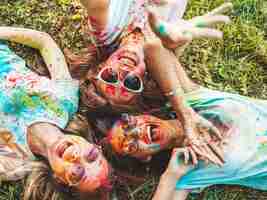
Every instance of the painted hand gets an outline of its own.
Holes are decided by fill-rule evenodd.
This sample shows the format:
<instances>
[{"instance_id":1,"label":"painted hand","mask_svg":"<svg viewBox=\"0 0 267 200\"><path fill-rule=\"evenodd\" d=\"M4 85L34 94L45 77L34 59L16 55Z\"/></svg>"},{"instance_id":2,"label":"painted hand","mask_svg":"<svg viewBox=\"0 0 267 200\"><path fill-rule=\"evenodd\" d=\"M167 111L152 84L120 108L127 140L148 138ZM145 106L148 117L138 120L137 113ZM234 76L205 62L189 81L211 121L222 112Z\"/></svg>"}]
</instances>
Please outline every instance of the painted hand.
<instances>
[{"instance_id":1,"label":"painted hand","mask_svg":"<svg viewBox=\"0 0 267 200\"><path fill-rule=\"evenodd\" d=\"M189 152L192 158L193 164L197 164L199 159L205 160L205 161L213 163L219 166L221 166L225 163L224 158L222 150L215 143L219 141L223 138L222 137L219 131L213 124L196 113L192 110L190 115L187 118L185 122L184 126L186 137L184 145L188 147Z\"/></svg>"},{"instance_id":2,"label":"painted hand","mask_svg":"<svg viewBox=\"0 0 267 200\"><path fill-rule=\"evenodd\" d=\"M149 17L149 22L152 29L158 37L160 37L163 43L166 47L171 49L180 48L187 44L194 39L205 38L219 39L223 36L222 32L212 27L217 24L222 23L230 23L230 18L222 13L232 9L232 3L225 3L225 4L202 16L195 17L190 20L184 20L182 19L173 24L166 22L160 19L152 9L148 9Z\"/></svg>"}]
</instances>

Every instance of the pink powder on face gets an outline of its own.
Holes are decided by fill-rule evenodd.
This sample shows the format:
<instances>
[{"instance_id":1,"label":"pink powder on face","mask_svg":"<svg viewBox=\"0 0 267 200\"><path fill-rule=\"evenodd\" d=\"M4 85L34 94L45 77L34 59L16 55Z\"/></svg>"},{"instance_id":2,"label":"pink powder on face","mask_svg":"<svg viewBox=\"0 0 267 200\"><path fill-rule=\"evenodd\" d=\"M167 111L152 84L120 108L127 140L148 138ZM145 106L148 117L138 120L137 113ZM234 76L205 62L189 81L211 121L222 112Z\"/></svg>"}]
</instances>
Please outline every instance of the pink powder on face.
<instances>
[{"instance_id":1,"label":"pink powder on face","mask_svg":"<svg viewBox=\"0 0 267 200\"><path fill-rule=\"evenodd\" d=\"M106 88L106 92L109 96L110 95L114 96L115 94L115 87L112 85L107 85Z\"/></svg>"},{"instance_id":2,"label":"pink powder on face","mask_svg":"<svg viewBox=\"0 0 267 200\"><path fill-rule=\"evenodd\" d=\"M125 88L121 87L120 90L120 94L125 97L128 97L128 92Z\"/></svg>"}]
</instances>

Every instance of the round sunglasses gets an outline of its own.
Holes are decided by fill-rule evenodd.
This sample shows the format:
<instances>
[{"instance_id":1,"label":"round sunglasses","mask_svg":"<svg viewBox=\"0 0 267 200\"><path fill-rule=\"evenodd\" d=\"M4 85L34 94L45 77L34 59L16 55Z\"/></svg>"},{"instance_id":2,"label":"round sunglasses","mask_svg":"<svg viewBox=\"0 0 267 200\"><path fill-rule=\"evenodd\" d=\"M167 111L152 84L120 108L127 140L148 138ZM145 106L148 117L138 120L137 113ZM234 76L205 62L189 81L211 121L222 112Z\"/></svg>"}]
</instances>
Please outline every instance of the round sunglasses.
<instances>
[{"instance_id":1,"label":"round sunglasses","mask_svg":"<svg viewBox=\"0 0 267 200\"><path fill-rule=\"evenodd\" d=\"M136 74L129 72L127 74L121 82L119 79L120 75L119 72L114 69L110 67L103 67L105 68L101 69L96 78L98 80L102 81L107 84L116 86L120 85L130 92L137 93L139 93L143 91L143 82L141 78L141 77Z\"/></svg>"}]
</instances>

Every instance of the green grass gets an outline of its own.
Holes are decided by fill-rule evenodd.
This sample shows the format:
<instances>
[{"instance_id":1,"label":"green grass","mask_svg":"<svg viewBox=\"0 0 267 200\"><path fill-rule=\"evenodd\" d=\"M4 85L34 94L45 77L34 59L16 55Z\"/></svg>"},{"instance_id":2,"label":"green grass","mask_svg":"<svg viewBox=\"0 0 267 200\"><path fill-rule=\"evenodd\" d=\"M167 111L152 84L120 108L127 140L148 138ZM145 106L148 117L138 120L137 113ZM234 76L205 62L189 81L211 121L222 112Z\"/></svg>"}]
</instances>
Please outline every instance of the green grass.
<instances>
[{"instance_id":1,"label":"green grass","mask_svg":"<svg viewBox=\"0 0 267 200\"><path fill-rule=\"evenodd\" d=\"M231 25L222 26L224 33L224 37L223 41L212 41L204 40L194 41L187 49L182 60L190 76L199 83L208 87L255 97L267 99L267 0L233 0L234 10L231 15L232 21ZM26 27L44 31L49 33L57 42L63 48L68 47L78 51L83 45L84 41L81 37L80 27L81 25L81 10L70 0L0 0L0 25L6 25ZM230 186L215 186L207 189L199 195L191 195L189 199L200 200L254 200L267 199L267 193L245 188ZM136 186L123 186L117 189L118 193L122 190L130 193L130 199L150 199L152 192L155 188L157 183L157 177L151 177L144 184ZM186 18L202 14L224 2L223 0L189 0L190 4L186 14ZM31 49L20 46L14 45L16 52L25 58L28 64L41 73L46 73L45 68L39 68L42 62L40 57L36 52ZM19 182L16 184L5 184L1 186L0 193L0 200L11 200L19 199L22 189ZM148 173L153 166L146 166L143 171Z\"/></svg>"}]
</instances>

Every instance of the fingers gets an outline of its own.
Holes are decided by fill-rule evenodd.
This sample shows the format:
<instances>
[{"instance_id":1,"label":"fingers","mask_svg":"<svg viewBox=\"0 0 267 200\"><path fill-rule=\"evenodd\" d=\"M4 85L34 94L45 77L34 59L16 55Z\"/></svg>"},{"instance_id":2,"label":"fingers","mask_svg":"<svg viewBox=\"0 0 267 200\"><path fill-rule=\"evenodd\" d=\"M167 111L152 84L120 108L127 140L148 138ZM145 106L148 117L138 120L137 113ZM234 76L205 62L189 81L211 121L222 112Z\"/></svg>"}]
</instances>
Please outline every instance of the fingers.
<instances>
[{"instance_id":1,"label":"fingers","mask_svg":"<svg viewBox=\"0 0 267 200\"><path fill-rule=\"evenodd\" d=\"M168 23L160 19L159 18L154 12L152 9L148 9L148 13L149 13L148 17L150 25L152 30L161 40L165 47L172 49L183 46L184 45L192 40L191 34L183 34L179 27L177 28L171 24Z\"/></svg>"},{"instance_id":2,"label":"fingers","mask_svg":"<svg viewBox=\"0 0 267 200\"><path fill-rule=\"evenodd\" d=\"M214 156L212 151L210 151L207 147L207 145L203 144L205 145L198 146L192 145L191 148L194 152L198 154L198 156L202 157L206 159L215 164L218 164L218 159L214 158L217 156Z\"/></svg>"},{"instance_id":3,"label":"fingers","mask_svg":"<svg viewBox=\"0 0 267 200\"><path fill-rule=\"evenodd\" d=\"M188 151L184 151L184 160L185 164L189 164L189 152Z\"/></svg>"},{"instance_id":4,"label":"fingers","mask_svg":"<svg viewBox=\"0 0 267 200\"><path fill-rule=\"evenodd\" d=\"M207 27L211 27L217 24L227 24L231 22L230 18L228 16L222 15L216 15L214 16L198 17L194 18L191 20L190 21L194 26L200 28Z\"/></svg>"},{"instance_id":5,"label":"fingers","mask_svg":"<svg viewBox=\"0 0 267 200\"><path fill-rule=\"evenodd\" d=\"M223 33L220 31L215 29L207 28L192 28L189 30L192 35L192 38L197 39L204 38L221 39L223 37Z\"/></svg>"},{"instance_id":6,"label":"fingers","mask_svg":"<svg viewBox=\"0 0 267 200\"><path fill-rule=\"evenodd\" d=\"M211 133L216 136L219 140L222 140L223 138L221 133L211 122L210 125L210 133Z\"/></svg>"},{"instance_id":7,"label":"fingers","mask_svg":"<svg viewBox=\"0 0 267 200\"><path fill-rule=\"evenodd\" d=\"M173 149L170 161L169 162L169 167L170 165L177 166L183 164L179 162L181 162L180 155L183 154L184 154L185 158L186 158L188 153L185 148L177 148Z\"/></svg>"},{"instance_id":8,"label":"fingers","mask_svg":"<svg viewBox=\"0 0 267 200\"><path fill-rule=\"evenodd\" d=\"M223 138L220 131L218 130L216 126L215 126L209 121L203 118L201 118L200 117L201 123L198 124L198 129L200 133L201 131L204 140L207 142L210 142L212 138L215 138L213 137L214 135L217 139L222 140Z\"/></svg>"},{"instance_id":9,"label":"fingers","mask_svg":"<svg viewBox=\"0 0 267 200\"><path fill-rule=\"evenodd\" d=\"M206 154L205 153L207 152L203 151L203 150L201 146L198 146L193 144L193 145L190 146L191 149L200 156L206 157Z\"/></svg>"},{"instance_id":10,"label":"fingers","mask_svg":"<svg viewBox=\"0 0 267 200\"><path fill-rule=\"evenodd\" d=\"M205 16L210 16L219 15L224 13L233 9L233 4L229 2L224 4L223 4L220 6L211 11L204 15Z\"/></svg>"},{"instance_id":11,"label":"fingers","mask_svg":"<svg viewBox=\"0 0 267 200\"><path fill-rule=\"evenodd\" d=\"M198 163L197 155L196 154L194 150L190 147L188 147L189 152L191 156L193 165L197 165Z\"/></svg>"},{"instance_id":12,"label":"fingers","mask_svg":"<svg viewBox=\"0 0 267 200\"><path fill-rule=\"evenodd\" d=\"M223 164L223 163L218 157L212 150L210 147L211 146L205 145L204 147L207 153L206 152L207 157L210 161L211 162L215 164L215 165L222 166Z\"/></svg>"},{"instance_id":13,"label":"fingers","mask_svg":"<svg viewBox=\"0 0 267 200\"><path fill-rule=\"evenodd\" d=\"M211 142L207 144L211 149L217 156L220 160L222 162L220 163L225 163L223 152L217 145Z\"/></svg>"},{"instance_id":14,"label":"fingers","mask_svg":"<svg viewBox=\"0 0 267 200\"><path fill-rule=\"evenodd\" d=\"M194 165L198 163L198 159L197 157L201 158L203 160L211 162L219 166L222 166L224 163L225 162L223 157L224 157L222 152L216 145L212 144L204 144L200 146L192 145L189 147L189 151L192 158L192 161Z\"/></svg>"}]
</instances>

